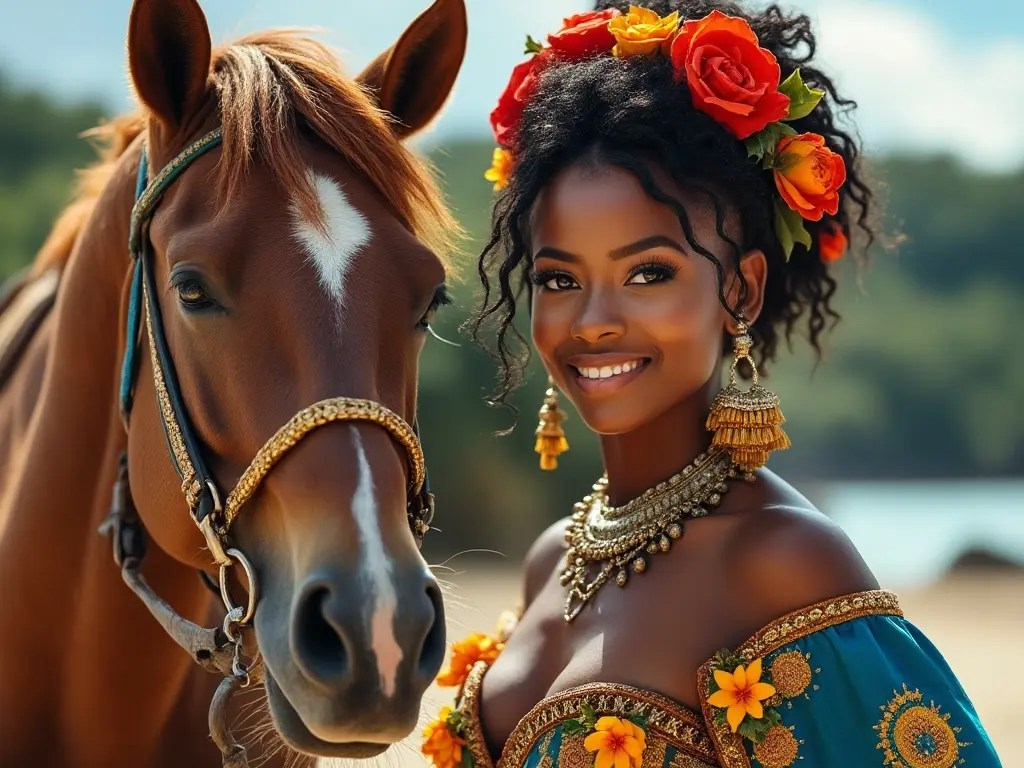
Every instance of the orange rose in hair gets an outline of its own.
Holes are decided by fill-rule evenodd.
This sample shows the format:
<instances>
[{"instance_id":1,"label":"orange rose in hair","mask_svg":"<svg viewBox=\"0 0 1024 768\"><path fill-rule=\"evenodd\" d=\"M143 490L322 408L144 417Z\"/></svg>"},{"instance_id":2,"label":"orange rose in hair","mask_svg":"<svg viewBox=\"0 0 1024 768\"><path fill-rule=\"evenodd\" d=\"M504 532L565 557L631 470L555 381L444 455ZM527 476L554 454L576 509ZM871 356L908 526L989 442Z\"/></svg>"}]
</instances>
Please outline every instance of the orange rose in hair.
<instances>
[{"instance_id":1,"label":"orange rose in hair","mask_svg":"<svg viewBox=\"0 0 1024 768\"><path fill-rule=\"evenodd\" d=\"M728 16L716 10L701 20L686 22L671 45L671 57L678 81L686 80L696 108L712 117L739 139L744 139L762 130L770 123L784 119L788 114L790 98L779 92L781 72L776 59L770 51L759 46L758 38L745 20Z\"/></svg>"},{"instance_id":2,"label":"orange rose in hair","mask_svg":"<svg viewBox=\"0 0 1024 768\"><path fill-rule=\"evenodd\" d=\"M608 21L622 14L616 8L602 11L595 11L574 15L564 20L564 27L556 33L548 35L547 40L552 49L560 55L575 59L609 52L615 44L615 39L609 28Z\"/></svg>"},{"instance_id":3,"label":"orange rose in hair","mask_svg":"<svg viewBox=\"0 0 1024 768\"><path fill-rule=\"evenodd\" d=\"M824 213L834 216L838 212L839 196L838 191L846 179L846 168L843 158L825 146L825 138L817 134L808 133L784 137L779 144L773 173L777 188L787 205L806 220L820 221Z\"/></svg>"},{"instance_id":4,"label":"orange rose in hair","mask_svg":"<svg viewBox=\"0 0 1024 768\"><path fill-rule=\"evenodd\" d=\"M831 263L840 260L845 254L848 248L848 240L846 236L838 222L833 221L826 224L819 236L819 251L822 262Z\"/></svg>"},{"instance_id":5,"label":"orange rose in hair","mask_svg":"<svg viewBox=\"0 0 1024 768\"><path fill-rule=\"evenodd\" d=\"M491 113L490 119L496 142L503 147L513 147L514 136L527 101L536 87L539 75L551 60L551 49L545 49L514 68L511 78L497 105Z\"/></svg>"},{"instance_id":6,"label":"orange rose in hair","mask_svg":"<svg viewBox=\"0 0 1024 768\"><path fill-rule=\"evenodd\" d=\"M612 52L617 57L623 58L639 55L652 55L662 51L667 53L668 47L679 25L679 15L677 11L665 17L660 17L655 11L635 6L630 6L628 15L615 17L609 23L609 29L615 38L616 44Z\"/></svg>"}]
</instances>

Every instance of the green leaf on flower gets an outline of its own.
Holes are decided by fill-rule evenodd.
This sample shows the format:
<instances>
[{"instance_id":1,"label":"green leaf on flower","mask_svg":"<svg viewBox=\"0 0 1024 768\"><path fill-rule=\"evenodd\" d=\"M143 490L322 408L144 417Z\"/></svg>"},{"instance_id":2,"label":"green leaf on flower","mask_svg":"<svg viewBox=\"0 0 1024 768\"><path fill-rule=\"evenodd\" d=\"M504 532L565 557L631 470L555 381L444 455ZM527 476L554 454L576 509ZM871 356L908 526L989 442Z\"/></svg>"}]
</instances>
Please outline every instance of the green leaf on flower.
<instances>
[{"instance_id":1,"label":"green leaf on flower","mask_svg":"<svg viewBox=\"0 0 1024 768\"><path fill-rule=\"evenodd\" d=\"M459 768L473 768L474 763L471 752L468 747L464 746L461 749L461 759L459 764Z\"/></svg>"},{"instance_id":2,"label":"green leaf on flower","mask_svg":"<svg viewBox=\"0 0 1024 768\"><path fill-rule=\"evenodd\" d=\"M803 81L798 68L779 86L779 91L790 98L789 112L785 119L789 121L800 119L811 113L824 96L824 92L810 88Z\"/></svg>"},{"instance_id":3,"label":"green leaf on flower","mask_svg":"<svg viewBox=\"0 0 1024 768\"><path fill-rule=\"evenodd\" d=\"M446 726L448 730L456 735L461 736L465 725L462 712L457 709L450 713L446 721Z\"/></svg>"},{"instance_id":4,"label":"green leaf on flower","mask_svg":"<svg viewBox=\"0 0 1024 768\"><path fill-rule=\"evenodd\" d=\"M581 704L581 711L584 715L581 719L584 726L588 731L594 729L598 719L596 714L589 702L583 701Z\"/></svg>"},{"instance_id":5,"label":"green leaf on flower","mask_svg":"<svg viewBox=\"0 0 1024 768\"><path fill-rule=\"evenodd\" d=\"M539 53L543 50L543 46L529 35L528 34L525 49L525 54L535 54Z\"/></svg>"},{"instance_id":6,"label":"green leaf on flower","mask_svg":"<svg viewBox=\"0 0 1024 768\"><path fill-rule=\"evenodd\" d=\"M772 167L778 144L783 137L796 135L796 130L782 122L775 122L768 125L761 131L747 138L745 142L749 157L755 158L759 161L764 160L764 168L768 169Z\"/></svg>"},{"instance_id":7,"label":"green leaf on flower","mask_svg":"<svg viewBox=\"0 0 1024 768\"><path fill-rule=\"evenodd\" d=\"M572 736L584 734L587 730L580 720L568 720L563 722L562 727L562 731L564 735Z\"/></svg>"},{"instance_id":8,"label":"green leaf on flower","mask_svg":"<svg viewBox=\"0 0 1024 768\"><path fill-rule=\"evenodd\" d=\"M787 263L791 256L796 244L800 244L809 250L812 244L812 240L803 223L803 219L798 212L794 211L780 198L775 198L775 226Z\"/></svg>"},{"instance_id":9,"label":"green leaf on flower","mask_svg":"<svg viewBox=\"0 0 1024 768\"><path fill-rule=\"evenodd\" d=\"M647 727L648 717L647 715L633 715L627 719L642 729L646 731Z\"/></svg>"},{"instance_id":10,"label":"green leaf on flower","mask_svg":"<svg viewBox=\"0 0 1024 768\"><path fill-rule=\"evenodd\" d=\"M771 152L774 148L769 131L765 129L748 137L745 141L745 146L748 153L748 157L754 158L759 161Z\"/></svg>"}]
</instances>

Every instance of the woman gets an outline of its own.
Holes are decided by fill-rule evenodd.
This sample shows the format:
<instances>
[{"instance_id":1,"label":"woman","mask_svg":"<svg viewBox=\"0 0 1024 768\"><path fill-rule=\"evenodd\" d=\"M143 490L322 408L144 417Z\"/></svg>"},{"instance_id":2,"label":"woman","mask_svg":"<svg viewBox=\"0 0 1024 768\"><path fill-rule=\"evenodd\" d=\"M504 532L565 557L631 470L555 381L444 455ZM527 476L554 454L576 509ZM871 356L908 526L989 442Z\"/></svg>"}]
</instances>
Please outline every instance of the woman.
<instances>
[{"instance_id":1,"label":"woman","mask_svg":"<svg viewBox=\"0 0 1024 768\"><path fill-rule=\"evenodd\" d=\"M541 414L537 445L543 467L552 468L565 445L555 391L561 390L600 438L606 474L572 512L538 539L526 561L524 609L513 632L509 621L496 638L476 636L459 645L441 683L458 687L458 702L427 728L424 751L439 768L474 766L595 768L897 766L1000 765L969 700L937 650L902 614L895 596L882 590L846 537L789 484L762 467L771 451L788 447L777 398L759 385L755 366L774 360L781 336L804 330L815 350L833 313L831 263L842 255L855 225L870 244L873 197L857 171L858 147L835 123L838 112L850 106L809 59L815 44L807 16L786 16L776 6L756 14L717 0L653 0L643 9L618 4L569 19L544 45L528 40L529 60L518 67L491 118L500 147L488 176L500 189L490 242L480 261L486 297L475 327L496 319L505 394L520 380L524 358L511 344L518 297L529 297L533 343L553 382ZM720 392L722 361L729 366L731 384Z\"/></svg>"}]
</instances>

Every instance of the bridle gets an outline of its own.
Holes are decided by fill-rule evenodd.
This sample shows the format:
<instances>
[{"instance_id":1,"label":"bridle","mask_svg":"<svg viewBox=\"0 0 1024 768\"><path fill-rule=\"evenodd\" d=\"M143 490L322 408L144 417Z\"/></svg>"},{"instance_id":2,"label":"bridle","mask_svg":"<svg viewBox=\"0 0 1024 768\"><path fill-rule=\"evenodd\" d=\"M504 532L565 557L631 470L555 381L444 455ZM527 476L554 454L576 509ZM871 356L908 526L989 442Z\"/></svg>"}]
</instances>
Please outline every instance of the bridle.
<instances>
[{"instance_id":1,"label":"bridle","mask_svg":"<svg viewBox=\"0 0 1024 768\"><path fill-rule=\"evenodd\" d=\"M425 462L416 428L376 401L337 396L305 407L266 442L225 498L205 462L201 443L189 418L168 346L159 305L147 226L164 193L190 164L223 141L219 128L190 144L150 181L148 175L147 147L143 145L130 228L129 249L133 262L127 318L126 348L121 372L120 411L126 430L131 416L143 321L146 329L155 385L166 441L193 521L202 533L215 565L220 569L217 588L202 571L202 576L220 595L226 611L222 626L208 629L185 620L151 590L139 571L146 545L145 530L132 502L128 480L127 452L122 453L111 509L100 531L112 536L114 557L127 584L134 590L172 638L205 669L225 676L210 706L210 733L221 750L226 768L242 768L248 765L244 748L233 739L226 726L226 707L232 693L262 679L262 667L258 659L250 663L243 662L243 632L252 626L258 600L258 578L249 560L229 539L231 525L278 460L314 429L336 421L363 421L381 426L404 449L409 465L407 515L418 546L429 529L434 511L434 500L428 486ZM249 587L246 605L236 604L230 593L230 569L237 564L243 569Z\"/></svg>"}]
</instances>

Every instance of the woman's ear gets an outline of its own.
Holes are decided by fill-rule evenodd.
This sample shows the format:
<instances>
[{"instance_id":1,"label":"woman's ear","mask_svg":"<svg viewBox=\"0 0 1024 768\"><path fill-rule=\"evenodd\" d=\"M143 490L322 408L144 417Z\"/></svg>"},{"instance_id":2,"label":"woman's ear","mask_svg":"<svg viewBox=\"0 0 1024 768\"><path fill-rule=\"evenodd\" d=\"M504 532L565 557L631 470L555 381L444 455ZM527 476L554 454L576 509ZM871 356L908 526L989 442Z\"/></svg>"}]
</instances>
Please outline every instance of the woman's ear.
<instances>
[{"instance_id":1,"label":"woman's ear","mask_svg":"<svg viewBox=\"0 0 1024 768\"><path fill-rule=\"evenodd\" d=\"M767 260L762 250L754 249L742 255L739 266L739 273L743 277L742 281L733 275L726 294L728 305L738 314L742 314L748 324L752 325L757 319L763 307L765 286L767 277ZM735 330L735 321L731 319L727 323L731 331Z\"/></svg>"}]
</instances>

